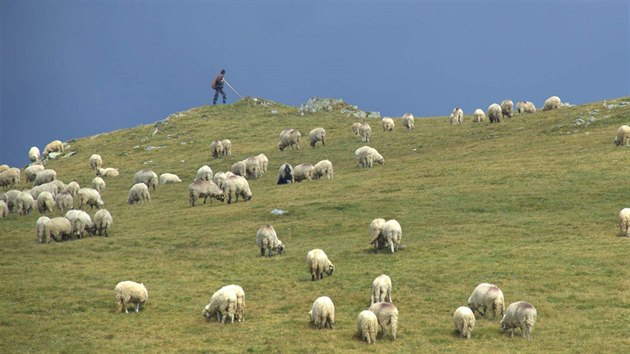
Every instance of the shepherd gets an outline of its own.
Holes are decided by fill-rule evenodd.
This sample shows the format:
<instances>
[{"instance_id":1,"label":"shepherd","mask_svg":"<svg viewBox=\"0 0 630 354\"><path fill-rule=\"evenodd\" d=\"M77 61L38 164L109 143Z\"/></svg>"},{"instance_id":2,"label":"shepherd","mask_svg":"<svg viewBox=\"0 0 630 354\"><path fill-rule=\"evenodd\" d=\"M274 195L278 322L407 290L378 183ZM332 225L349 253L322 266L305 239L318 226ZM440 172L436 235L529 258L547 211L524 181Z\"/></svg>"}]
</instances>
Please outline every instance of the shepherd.
<instances>
[{"instance_id":1,"label":"shepherd","mask_svg":"<svg viewBox=\"0 0 630 354\"><path fill-rule=\"evenodd\" d=\"M223 99L223 102L225 105L227 97L223 89L224 81L225 69L222 69L219 75L214 79L212 83L212 87L215 91L214 97L213 100L213 105L216 105L219 94L221 94Z\"/></svg>"}]
</instances>

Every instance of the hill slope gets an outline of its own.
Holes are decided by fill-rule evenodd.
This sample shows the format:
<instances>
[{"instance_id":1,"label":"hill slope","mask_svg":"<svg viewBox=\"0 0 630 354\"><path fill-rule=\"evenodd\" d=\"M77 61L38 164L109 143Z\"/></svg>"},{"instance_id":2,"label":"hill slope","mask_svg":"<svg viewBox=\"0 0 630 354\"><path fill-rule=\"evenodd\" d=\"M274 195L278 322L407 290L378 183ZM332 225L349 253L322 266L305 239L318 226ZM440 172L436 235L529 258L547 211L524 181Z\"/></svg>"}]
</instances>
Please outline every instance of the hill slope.
<instances>
[{"instance_id":1,"label":"hill slope","mask_svg":"<svg viewBox=\"0 0 630 354\"><path fill-rule=\"evenodd\" d=\"M316 352L385 351L397 352L440 351L471 352L619 352L628 347L627 322L630 310L628 239L618 237L617 212L630 204L628 173L630 150L611 143L618 125L630 123L630 97L512 118L499 124L472 124L468 115L463 126L449 126L446 117L416 119L416 130L405 132L397 119L394 132L382 132L379 120L372 120L372 145L385 157L385 164L368 169L357 169L353 151L364 144L349 130L353 120L337 113L319 113L301 117L296 108L277 104L270 108L246 99L232 105L196 108L172 116L163 122L71 141L72 157L48 162L61 180L89 186L94 174L87 163L90 154L101 153L105 166L120 168L120 177L106 178L105 205L115 219L110 235L43 245L34 243L36 212L28 216L11 215L0 221L1 276L0 303L0 351L5 352ZM459 339L453 329L451 314L480 282L494 282L504 291L506 304L525 299L536 306L539 317L530 342L500 334L498 323L479 318L470 341ZM261 153L269 156L269 170L261 179L250 181L253 200L229 205L217 202L190 208L186 189L199 167L207 163L215 172L229 170L232 163ZM369 304L371 281L382 272L392 276L394 302L400 310L398 340L380 340L372 347L355 338L355 318ZM202 319L201 311L214 291L227 284L239 284L246 290L246 322L225 326ZM178 174L185 183L156 187L151 204L131 206L125 202L134 172L145 168ZM276 186L276 172L281 163L315 163L323 159L332 160L336 178ZM373 218L397 219L402 226L405 249L395 254L370 252L368 225ZM113 287L121 280L143 281L149 290L149 301L139 314L114 314ZM316 330L308 324L307 313L315 298L326 294L336 305L335 330ZM271 222L286 247L284 255L261 258L254 240L257 228ZM305 254L312 248L323 248L337 268L333 275L312 283L305 264ZM278 133L285 127L296 127L303 133L302 149L280 151L276 148ZM225 138L232 139L232 158L210 159L209 142ZM319 125L327 130L327 146L308 147L308 132ZM275 207L288 212L280 217L270 213Z\"/></svg>"}]
</instances>

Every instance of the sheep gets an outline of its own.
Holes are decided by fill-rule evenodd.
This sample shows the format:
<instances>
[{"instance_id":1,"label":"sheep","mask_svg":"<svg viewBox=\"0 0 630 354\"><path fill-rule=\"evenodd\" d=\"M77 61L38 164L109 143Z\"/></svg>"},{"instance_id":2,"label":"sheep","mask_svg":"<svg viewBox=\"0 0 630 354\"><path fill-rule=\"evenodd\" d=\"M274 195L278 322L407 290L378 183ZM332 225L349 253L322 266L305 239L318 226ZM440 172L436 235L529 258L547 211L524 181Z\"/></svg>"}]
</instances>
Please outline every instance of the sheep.
<instances>
[{"instance_id":1,"label":"sheep","mask_svg":"<svg viewBox=\"0 0 630 354\"><path fill-rule=\"evenodd\" d=\"M307 163L303 163L296 166L295 165L294 172L294 178L295 182L299 182L303 180L311 180L313 179L314 167L312 164Z\"/></svg>"},{"instance_id":2,"label":"sheep","mask_svg":"<svg viewBox=\"0 0 630 354\"><path fill-rule=\"evenodd\" d=\"M295 179L293 167L288 163L283 163L285 164L281 165L278 171L277 184L279 185L281 184L294 183Z\"/></svg>"},{"instance_id":3,"label":"sheep","mask_svg":"<svg viewBox=\"0 0 630 354\"><path fill-rule=\"evenodd\" d=\"M364 146L359 148L355 152L355 157L357 161L357 167L368 168L373 167L374 162L381 164L384 164L384 160L382 156L378 152L377 150L368 146Z\"/></svg>"},{"instance_id":4,"label":"sheep","mask_svg":"<svg viewBox=\"0 0 630 354\"><path fill-rule=\"evenodd\" d=\"M464 114L463 110L459 107L455 107L449 117L449 122L451 125L455 125L462 124L464 121Z\"/></svg>"},{"instance_id":5,"label":"sheep","mask_svg":"<svg viewBox=\"0 0 630 354\"><path fill-rule=\"evenodd\" d=\"M72 209L73 205L73 198L71 194L67 192L61 192L55 196L55 203L58 208L63 212L66 210L68 210Z\"/></svg>"},{"instance_id":6,"label":"sheep","mask_svg":"<svg viewBox=\"0 0 630 354\"><path fill-rule=\"evenodd\" d=\"M233 285L228 285L223 287L224 291L231 291L235 293L237 298L235 312L235 317L239 322L243 322L244 320L245 298L245 294L243 288L238 285L231 284Z\"/></svg>"},{"instance_id":7,"label":"sheep","mask_svg":"<svg viewBox=\"0 0 630 354\"><path fill-rule=\"evenodd\" d=\"M481 108L480 110L479 108L475 110L473 114L473 118L472 122L474 123L483 122L485 118L485 113Z\"/></svg>"},{"instance_id":8,"label":"sheep","mask_svg":"<svg viewBox=\"0 0 630 354\"><path fill-rule=\"evenodd\" d=\"M39 148L35 146L32 146L29 150L28 154L29 160L29 161L34 162L35 162L39 161L41 157Z\"/></svg>"},{"instance_id":9,"label":"sheep","mask_svg":"<svg viewBox=\"0 0 630 354\"><path fill-rule=\"evenodd\" d=\"M382 218L377 218L371 221L369 226L370 238L370 244L374 244L374 250L376 254L380 248L381 250L385 245L385 239L383 233L383 225L385 224L386 220Z\"/></svg>"},{"instance_id":10,"label":"sheep","mask_svg":"<svg viewBox=\"0 0 630 354\"><path fill-rule=\"evenodd\" d=\"M392 219L384 223L382 231L385 241L386 245L390 247L392 254L399 249L402 236L402 230L400 225L397 220Z\"/></svg>"},{"instance_id":11,"label":"sheep","mask_svg":"<svg viewBox=\"0 0 630 354\"><path fill-rule=\"evenodd\" d=\"M502 113L500 105L493 103L488 107L487 114L490 123L500 123L500 120Z\"/></svg>"},{"instance_id":12,"label":"sheep","mask_svg":"<svg viewBox=\"0 0 630 354\"><path fill-rule=\"evenodd\" d=\"M119 172L117 168L100 168L96 170L96 175L102 177L115 177L119 176Z\"/></svg>"},{"instance_id":13,"label":"sheep","mask_svg":"<svg viewBox=\"0 0 630 354\"><path fill-rule=\"evenodd\" d=\"M382 331L382 338L386 336L386 332L389 332L391 336L394 340L396 339L398 322L398 310L396 306L392 303L386 302L378 302L371 305L369 309L370 311L374 312L377 318L379 326Z\"/></svg>"},{"instance_id":14,"label":"sheep","mask_svg":"<svg viewBox=\"0 0 630 354\"><path fill-rule=\"evenodd\" d=\"M561 101L559 97L557 96L552 96L545 100L543 107L543 111L551 110L560 108L561 106Z\"/></svg>"},{"instance_id":15,"label":"sheep","mask_svg":"<svg viewBox=\"0 0 630 354\"><path fill-rule=\"evenodd\" d=\"M335 320L335 309L334 305L332 301L329 297L325 296L321 296L315 300L308 314L311 322L319 329L329 327L327 328L333 329L334 324Z\"/></svg>"},{"instance_id":16,"label":"sheep","mask_svg":"<svg viewBox=\"0 0 630 354\"><path fill-rule=\"evenodd\" d=\"M520 301L509 304L505 314L500 322L501 328L502 331L511 330L511 337L513 337L515 328L517 327L521 329L522 337L526 338L531 342L531 333L533 330L537 316L537 312L534 306L530 303L526 301Z\"/></svg>"},{"instance_id":17,"label":"sheep","mask_svg":"<svg viewBox=\"0 0 630 354\"><path fill-rule=\"evenodd\" d=\"M99 209L105 205L98 191L92 188L80 188L78 192L79 202L79 208L82 209L84 205L89 205L91 210L95 205Z\"/></svg>"},{"instance_id":18,"label":"sheep","mask_svg":"<svg viewBox=\"0 0 630 354\"><path fill-rule=\"evenodd\" d=\"M165 184L170 184L179 183L183 181L176 175L171 173L162 173L159 178L159 180L160 184L164 185Z\"/></svg>"},{"instance_id":19,"label":"sheep","mask_svg":"<svg viewBox=\"0 0 630 354\"><path fill-rule=\"evenodd\" d=\"M529 113L534 113L536 112L536 108L533 102L527 101L518 101L516 105L516 109L518 114Z\"/></svg>"},{"instance_id":20,"label":"sheep","mask_svg":"<svg viewBox=\"0 0 630 354\"><path fill-rule=\"evenodd\" d=\"M36 221L35 226L36 224L36 232L37 242L40 243L46 243L51 242L49 241L51 240L46 238L46 231L45 226L48 221L50 221L50 218L46 216L40 216Z\"/></svg>"},{"instance_id":21,"label":"sheep","mask_svg":"<svg viewBox=\"0 0 630 354\"><path fill-rule=\"evenodd\" d=\"M45 235L45 239L48 243L51 238L58 242L68 239L72 235L73 231L72 224L67 218L63 217L54 217L44 224Z\"/></svg>"},{"instance_id":22,"label":"sheep","mask_svg":"<svg viewBox=\"0 0 630 354\"><path fill-rule=\"evenodd\" d=\"M233 173L228 171L229 172L218 172L214 174L213 178L213 182L221 189L225 180L229 175L233 175Z\"/></svg>"},{"instance_id":23,"label":"sheep","mask_svg":"<svg viewBox=\"0 0 630 354\"><path fill-rule=\"evenodd\" d=\"M620 228L620 232L621 236L630 237L630 208L624 208L619 212L618 217L618 223Z\"/></svg>"},{"instance_id":24,"label":"sheep","mask_svg":"<svg viewBox=\"0 0 630 354\"><path fill-rule=\"evenodd\" d=\"M36 200L39 195L39 194L45 191L49 192L50 193L54 196L55 196L59 193L59 189L58 185L52 182L48 182L50 183L45 183L41 185L31 188L30 191L31 196Z\"/></svg>"},{"instance_id":25,"label":"sheep","mask_svg":"<svg viewBox=\"0 0 630 354\"><path fill-rule=\"evenodd\" d=\"M363 142L368 142L370 141L371 133L371 128L369 124L363 121L359 127L359 134L358 134L361 138L362 143Z\"/></svg>"},{"instance_id":26,"label":"sheep","mask_svg":"<svg viewBox=\"0 0 630 354\"><path fill-rule=\"evenodd\" d=\"M333 179L334 175L333 166L330 160L322 160L318 162L318 163L314 165L313 174L313 179L319 179L325 177L328 179Z\"/></svg>"},{"instance_id":27,"label":"sheep","mask_svg":"<svg viewBox=\"0 0 630 354\"><path fill-rule=\"evenodd\" d=\"M64 191L65 191L71 194L73 198L74 198L78 197L78 192L80 189L80 185L75 181L70 181L72 182L68 183Z\"/></svg>"},{"instance_id":28,"label":"sheep","mask_svg":"<svg viewBox=\"0 0 630 354\"><path fill-rule=\"evenodd\" d=\"M69 210L65 215L66 219L68 219L71 223L73 231L79 240L83 237L86 230L90 236L95 234L95 225L90 216L85 211L79 210Z\"/></svg>"},{"instance_id":29,"label":"sheep","mask_svg":"<svg viewBox=\"0 0 630 354\"><path fill-rule=\"evenodd\" d=\"M31 211L35 208L36 204L35 200L30 193L30 191L23 191L17 196L16 201L16 209L20 215L29 215Z\"/></svg>"},{"instance_id":30,"label":"sheep","mask_svg":"<svg viewBox=\"0 0 630 354\"><path fill-rule=\"evenodd\" d=\"M381 122L382 124L383 131L393 131L394 129L394 122L392 118L388 117L384 117Z\"/></svg>"},{"instance_id":31,"label":"sheep","mask_svg":"<svg viewBox=\"0 0 630 354\"><path fill-rule=\"evenodd\" d=\"M3 172L9 169L10 168L7 164L3 164L1 165L0 166L0 172Z\"/></svg>"},{"instance_id":32,"label":"sheep","mask_svg":"<svg viewBox=\"0 0 630 354\"><path fill-rule=\"evenodd\" d=\"M209 196L212 202L213 198L222 202L223 202L225 198L222 189L217 186L214 182L210 181L201 180L197 180L192 183L188 186L189 194L189 201L192 207L196 206L195 205L195 201L199 198L204 197L204 203L205 205Z\"/></svg>"},{"instance_id":33,"label":"sheep","mask_svg":"<svg viewBox=\"0 0 630 354\"><path fill-rule=\"evenodd\" d=\"M306 261L308 269L310 272L313 281L318 280L323 278L324 273L328 274L328 276L331 276L335 269L333 264L328 258L324 251L320 249L313 249L307 253Z\"/></svg>"},{"instance_id":34,"label":"sheep","mask_svg":"<svg viewBox=\"0 0 630 354\"><path fill-rule=\"evenodd\" d=\"M317 142L321 140L322 146L325 146L325 142L326 132L324 128L319 127L311 130L309 134L310 141L310 145L314 148Z\"/></svg>"},{"instance_id":35,"label":"sheep","mask_svg":"<svg viewBox=\"0 0 630 354\"><path fill-rule=\"evenodd\" d=\"M39 164L33 164L25 168L24 173L26 178L26 182L33 182L38 172L42 171L45 169L43 165Z\"/></svg>"},{"instance_id":36,"label":"sheep","mask_svg":"<svg viewBox=\"0 0 630 354\"><path fill-rule=\"evenodd\" d=\"M254 157L249 157L243 161L245 164L245 177L249 179L256 179L262 176L263 172L262 161L256 156Z\"/></svg>"},{"instance_id":37,"label":"sheep","mask_svg":"<svg viewBox=\"0 0 630 354\"><path fill-rule=\"evenodd\" d=\"M471 332L473 331L475 324L475 318L474 314L470 308L465 306L461 306L456 309L453 315L453 320L455 328L462 336L469 340L471 336Z\"/></svg>"},{"instance_id":38,"label":"sheep","mask_svg":"<svg viewBox=\"0 0 630 354\"><path fill-rule=\"evenodd\" d=\"M360 128L362 123L360 122L354 122L351 127L352 132L356 135L359 136L360 136L359 132L359 128Z\"/></svg>"},{"instance_id":39,"label":"sheep","mask_svg":"<svg viewBox=\"0 0 630 354\"><path fill-rule=\"evenodd\" d=\"M154 192L158 183L158 178L157 174L153 171L148 169L144 169L135 173L133 180L133 184L143 183L149 188L153 188ZM209 179L213 178L211 175Z\"/></svg>"},{"instance_id":40,"label":"sheep","mask_svg":"<svg viewBox=\"0 0 630 354\"><path fill-rule=\"evenodd\" d=\"M91 169L96 171L97 170L101 168L102 168L103 162L101 156L98 154L92 154L89 159L89 162Z\"/></svg>"},{"instance_id":41,"label":"sheep","mask_svg":"<svg viewBox=\"0 0 630 354\"><path fill-rule=\"evenodd\" d=\"M512 117L513 105L513 101L509 99L506 99L502 101L500 107L501 105L502 118L506 118L504 117L510 118Z\"/></svg>"},{"instance_id":42,"label":"sheep","mask_svg":"<svg viewBox=\"0 0 630 354\"><path fill-rule=\"evenodd\" d=\"M9 210L9 212L16 212L17 208L16 206L17 202L17 198L21 191L13 189L8 191L3 194L2 198L6 203Z\"/></svg>"},{"instance_id":43,"label":"sheep","mask_svg":"<svg viewBox=\"0 0 630 354\"><path fill-rule=\"evenodd\" d=\"M20 173L14 170L10 169L0 173L0 187L11 187L19 183L20 183Z\"/></svg>"},{"instance_id":44,"label":"sheep","mask_svg":"<svg viewBox=\"0 0 630 354\"><path fill-rule=\"evenodd\" d=\"M140 309L140 305L146 303L148 300L148 293L147 289L143 283L139 283L132 281L121 281L116 285L115 290L116 308L115 312L120 313L124 309L126 314L128 313L127 304L131 303L135 304L135 312L138 313Z\"/></svg>"},{"instance_id":45,"label":"sheep","mask_svg":"<svg viewBox=\"0 0 630 354\"><path fill-rule=\"evenodd\" d=\"M55 140L46 145L46 146L43 153L43 158L47 158L50 153L53 152L62 152L64 151L64 147L63 143L59 140Z\"/></svg>"},{"instance_id":46,"label":"sheep","mask_svg":"<svg viewBox=\"0 0 630 354\"><path fill-rule=\"evenodd\" d=\"M630 146L630 126L626 125L623 125L618 128L614 142L616 146Z\"/></svg>"},{"instance_id":47,"label":"sheep","mask_svg":"<svg viewBox=\"0 0 630 354\"><path fill-rule=\"evenodd\" d=\"M218 140L215 140L211 142L210 147L211 155L213 159L219 158L219 157L224 155L224 148L222 142Z\"/></svg>"},{"instance_id":48,"label":"sheep","mask_svg":"<svg viewBox=\"0 0 630 354\"><path fill-rule=\"evenodd\" d=\"M280 140L278 144L278 148L281 152L289 145L293 149L297 148L299 151L300 147L300 142L301 134L298 130L294 129L289 129L285 131L283 135L281 132Z\"/></svg>"},{"instance_id":49,"label":"sheep","mask_svg":"<svg viewBox=\"0 0 630 354\"><path fill-rule=\"evenodd\" d=\"M244 160L242 161L238 161L233 164L230 171L235 175L246 177L246 165Z\"/></svg>"},{"instance_id":50,"label":"sheep","mask_svg":"<svg viewBox=\"0 0 630 354\"><path fill-rule=\"evenodd\" d=\"M379 326L378 324L378 320L375 313L371 311L367 310L363 310L358 316L356 322L357 331L360 338L370 343L375 343L376 341Z\"/></svg>"},{"instance_id":51,"label":"sheep","mask_svg":"<svg viewBox=\"0 0 630 354\"><path fill-rule=\"evenodd\" d=\"M226 156L232 156L232 144L230 140L228 139L222 139L221 142L223 146L223 155Z\"/></svg>"},{"instance_id":52,"label":"sheep","mask_svg":"<svg viewBox=\"0 0 630 354\"><path fill-rule=\"evenodd\" d=\"M147 185L141 182L133 185L130 189L128 195L128 204L132 205L141 202L144 204L148 201L150 204L151 200Z\"/></svg>"},{"instance_id":53,"label":"sheep","mask_svg":"<svg viewBox=\"0 0 630 354\"><path fill-rule=\"evenodd\" d=\"M195 180L201 180L208 181L212 180L213 176L213 172L211 168L207 165L203 165L205 166L202 166L198 169L197 174Z\"/></svg>"},{"instance_id":54,"label":"sheep","mask_svg":"<svg viewBox=\"0 0 630 354\"><path fill-rule=\"evenodd\" d=\"M106 186L106 184L104 180L101 177L97 176L92 180L92 188L96 190L100 193L101 193L105 190Z\"/></svg>"},{"instance_id":55,"label":"sheep","mask_svg":"<svg viewBox=\"0 0 630 354\"><path fill-rule=\"evenodd\" d=\"M229 316L233 324L238 300L237 292L232 288L223 287L214 293L211 298L209 304L205 306L204 311L203 309L202 314L208 321L216 315L218 321L224 324L227 317Z\"/></svg>"},{"instance_id":56,"label":"sheep","mask_svg":"<svg viewBox=\"0 0 630 354\"><path fill-rule=\"evenodd\" d=\"M371 303L373 304L378 302L382 302L386 301L392 303L392 285L391 278L385 274L381 274L373 280L372 286Z\"/></svg>"},{"instance_id":57,"label":"sheep","mask_svg":"<svg viewBox=\"0 0 630 354\"><path fill-rule=\"evenodd\" d=\"M268 166L268 160L267 156L263 153L260 154L255 157L258 158L263 173L266 173Z\"/></svg>"},{"instance_id":58,"label":"sheep","mask_svg":"<svg viewBox=\"0 0 630 354\"><path fill-rule=\"evenodd\" d=\"M7 204L4 200L0 200L0 219L7 217L9 214L9 209Z\"/></svg>"},{"instance_id":59,"label":"sheep","mask_svg":"<svg viewBox=\"0 0 630 354\"><path fill-rule=\"evenodd\" d=\"M250 189L249 185L247 181L244 177L235 175L227 178L226 179L223 186L223 191L225 199L227 199L227 203L231 204L233 194L235 197L235 202L238 202L238 197L241 196L244 201L249 201L252 197L252 193Z\"/></svg>"},{"instance_id":60,"label":"sheep","mask_svg":"<svg viewBox=\"0 0 630 354\"><path fill-rule=\"evenodd\" d=\"M55 205L55 202L53 196L50 192L44 191L39 194L37 198L37 207L40 214L42 214L46 212L52 212Z\"/></svg>"},{"instance_id":61,"label":"sheep","mask_svg":"<svg viewBox=\"0 0 630 354\"><path fill-rule=\"evenodd\" d=\"M57 192L66 190L67 186L60 180L56 179L48 183L55 185L56 187L57 185ZM53 194L53 196L55 195L57 194Z\"/></svg>"},{"instance_id":62,"label":"sheep","mask_svg":"<svg viewBox=\"0 0 630 354\"><path fill-rule=\"evenodd\" d=\"M260 248L261 254L264 258L266 248L268 251L268 256L271 257L273 251L278 251L279 255L283 253L284 247L283 243L278 238L275 230L272 225L266 224L261 226L258 230L256 234L256 242L258 247Z\"/></svg>"},{"instance_id":63,"label":"sheep","mask_svg":"<svg viewBox=\"0 0 630 354\"><path fill-rule=\"evenodd\" d=\"M498 311L502 317L505 311L504 302L504 297L502 292L496 285L487 283L480 283L474 290L468 300L468 306L473 312L477 311L482 317L487 318L488 311L492 310L494 320ZM483 314L481 310L481 309L483 309Z\"/></svg>"},{"instance_id":64,"label":"sheep","mask_svg":"<svg viewBox=\"0 0 630 354\"><path fill-rule=\"evenodd\" d=\"M402 124L408 131L416 128L414 122L415 120L413 114L409 113L405 113L402 117Z\"/></svg>"},{"instance_id":65,"label":"sheep","mask_svg":"<svg viewBox=\"0 0 630 354\"><path fill-rule=\"evenodd\" d=\"M104 236L108 237L108 231L111 227L113 223L113 219L111 215L107 209L99 209L95 214L93 220L95 233L97 232L99 236L106 235Z\"/></svg>"}]
</instances>

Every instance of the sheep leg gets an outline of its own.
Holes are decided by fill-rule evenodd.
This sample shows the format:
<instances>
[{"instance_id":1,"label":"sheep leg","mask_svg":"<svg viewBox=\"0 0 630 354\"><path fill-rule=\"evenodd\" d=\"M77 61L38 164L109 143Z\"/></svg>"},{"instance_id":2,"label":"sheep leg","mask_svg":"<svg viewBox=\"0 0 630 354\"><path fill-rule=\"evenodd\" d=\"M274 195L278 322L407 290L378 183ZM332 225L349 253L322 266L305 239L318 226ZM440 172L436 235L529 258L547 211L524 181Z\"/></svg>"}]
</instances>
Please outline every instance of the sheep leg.
<instances>
[{"instance_id":1,"label":"sheep leg","mask_svg":"<svg viewBox=\"0 0 630 354\"><path fill-rule=\"evenodd\" d=\"M207 193L204 198L204 204L205 206L208 197Z\"/></svg>"},{"instance_id":2,"label":"sheep leg","mask_svg":"<svg viewBox=\"0 0 630 354\"><path fill-rule=\"evenodd\" d=\"M135 308L135 312L138 313L139 313L140 303L136 303Z\"/></svg>"}]
</instances>

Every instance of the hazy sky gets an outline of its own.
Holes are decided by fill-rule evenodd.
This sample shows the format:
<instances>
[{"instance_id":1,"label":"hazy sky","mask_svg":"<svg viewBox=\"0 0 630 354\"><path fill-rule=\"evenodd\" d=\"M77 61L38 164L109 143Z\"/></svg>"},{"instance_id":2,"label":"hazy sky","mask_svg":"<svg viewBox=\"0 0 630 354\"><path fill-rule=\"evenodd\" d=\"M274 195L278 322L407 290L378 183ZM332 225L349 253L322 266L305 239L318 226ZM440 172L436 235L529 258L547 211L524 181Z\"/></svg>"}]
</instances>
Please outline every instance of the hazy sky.
<instances>
[{"instance_id":1,"label":"hazy sky","mask_svg":"<svg viewBox=\"0 0 630 354\"><path fill-rule=\"evenodd\" d=\"M461 106L466 114L507 98L532 101L539 107L551 94L575 104L630 95L629 1L198 1L22 1L0 0L0 165L25 166L30 145L42 148L53 139L67 140L158 121L172 113L211 103L210 80L224 67L227 71L226 79L243 95L261 97L296 106L313 96L342 98L366 111L379 111L386 116L399 116L408 111L417 116L448 115L454 106ZM239 98L228 88L228 104Z\"/></svg>"}]
</instances>

